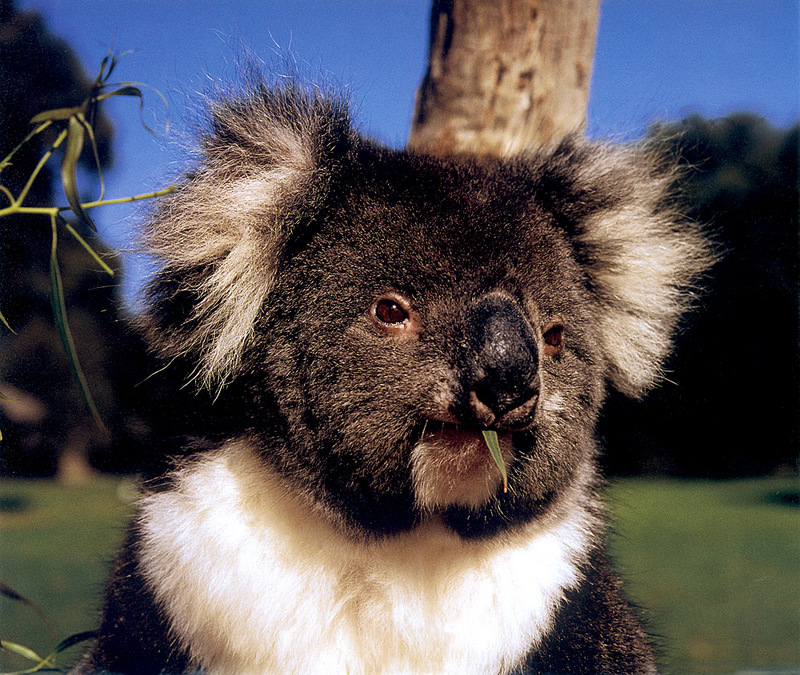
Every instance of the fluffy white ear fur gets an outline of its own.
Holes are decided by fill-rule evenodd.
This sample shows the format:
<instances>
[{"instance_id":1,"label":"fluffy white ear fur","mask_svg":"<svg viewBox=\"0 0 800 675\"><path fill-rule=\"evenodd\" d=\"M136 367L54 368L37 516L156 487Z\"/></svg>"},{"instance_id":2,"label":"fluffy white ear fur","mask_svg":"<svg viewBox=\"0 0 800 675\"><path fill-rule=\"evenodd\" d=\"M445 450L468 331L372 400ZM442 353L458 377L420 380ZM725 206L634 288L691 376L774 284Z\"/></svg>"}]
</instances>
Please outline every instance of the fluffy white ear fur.
<instances>
[{"instance_id":1,"label":"fluffy white ear fur","mask_svg":"<svg viewBox=\"0 0 800 675\"><path fill-rule=\"evenodd\" d=\"M288 87L284 90L255 89L246 99L219 100L211 104L209 129L200 146L198 164L173 195L163 201L144 232L144 248L163 265L162 275L182 282L172 293L186 292L199 299L188 319L192 330L160 331L151 340L168 357L191 355L197 366L197 376L205 386L220 385L236 371L243 350L252 335L257 316L274 283L275 265L294 224L292 216L299 208L311 208L324 183L321 157L332 133L347 134L351 129L344 104L321 95L305 94Z\"/></svg>"},{"instance_id":2,"label":"fluffy white ear fur","mask_svg":"<svg viewBox=\"0 0 800 675\"><path fill-rule=\"evenodd\" d=\"M166 258L171 268L181 270L207 266L212 271L197 282L196 293L200 299L194 309L191 319L197 327L173 342L164 343L164 336L160 336L157 344L168 347L168 356L193 353L199 356L198 376L205 385L223 381L237 368L243 347L251 337L256 318L273 284L274 268L283 239L280 222L271 211L274 207L273 195L285 184L298 180L301 170L302 154L297 161L298 166L269 170L233 181L223 190L215 185L216 177L207 175L180 194L161 215L160 224L168 226L153 233L150 239L150 250ZM183 202L192 206L184 209Z\"/></svg>"},{"instance_id":3,"label":"fluffy white ear fur","mask_svg":"<svg viewBox=\"0 0 800 675\"><path fill-rule=\"evenodd\" d=\"M576 184L580 193L608 193L605 203L582 222L576 234L575 244L582 252L592 286L600 304L600 337L609 365L609 380L620 391L632 397L640 397L661 378L663 362L670 350L678 322L694 301L693 284L714 263L714 256L699 228L671 210L668 203L675 175L673 170L660 168L658 157L646 150L598 144L583 154L577 166Z\"/></svg>"}]
</instances>

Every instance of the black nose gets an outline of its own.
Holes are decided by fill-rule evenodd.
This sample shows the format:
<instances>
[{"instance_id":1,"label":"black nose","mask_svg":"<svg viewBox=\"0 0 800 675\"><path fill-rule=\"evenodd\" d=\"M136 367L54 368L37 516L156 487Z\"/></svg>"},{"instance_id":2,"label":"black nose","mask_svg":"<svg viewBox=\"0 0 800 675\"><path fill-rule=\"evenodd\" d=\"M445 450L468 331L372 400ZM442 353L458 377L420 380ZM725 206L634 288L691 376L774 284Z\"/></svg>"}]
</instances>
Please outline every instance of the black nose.
<instances>
[{"instance_id":1,"label":"black nose","mask_svg":"<svg viewBox=\"0 0 800 675\"><path fill-rule=\"evenodd\" d=\"M485 427L499 422L506 416L513 417L517 410L520 423L529 421L538 393L538 352L534 332L520 309L514 301L502 295L492 294L484 297L468 309L465 314L460 369L460 391L456 398L455 414L463 422L477 422Z\"/></svg>"}]
</instances>

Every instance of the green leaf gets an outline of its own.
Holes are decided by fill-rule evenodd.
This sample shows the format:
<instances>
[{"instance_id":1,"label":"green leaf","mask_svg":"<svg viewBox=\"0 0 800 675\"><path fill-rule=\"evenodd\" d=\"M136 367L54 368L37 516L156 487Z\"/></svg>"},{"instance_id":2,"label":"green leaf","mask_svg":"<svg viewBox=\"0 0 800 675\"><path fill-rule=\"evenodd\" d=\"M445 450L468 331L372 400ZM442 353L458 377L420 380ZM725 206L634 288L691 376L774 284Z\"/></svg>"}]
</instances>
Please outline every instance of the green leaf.
<instances>
[{"instance_id":1,"label":"green leaf","mask_svg":"<svg viewBox=\"0 0 800 675\"><path fill-rule=\"evenodd\" d=\"M30 649L16 643L0 640L0 647L9 652L14 653L36 663L41 663L43 660L37 653Z\"/></svg>"},{"instance_id":2,"label":"green leaf","mask_svg":"<svg viewBox=\"0 0 800 675\"><path fill-rule=\"evenodd\" d=\"M16 334L14 330L11 327L4 315L0 311L0 323L2 323L12 334Z\"/></svg>"},{"instance_id":3,"label":"green leaf","mask_svg":"<svg viewBox=\"0 0 800 675\"><path fill-rule=\"evenodd\" d=\"M140 101L139 108L141 122L144 128L152 134L157 135L155 131L148 126L144 121L143 114L144 101L141 87L145 87L154 92L161 100L169 113L169 105L165 97L159 90L144 83L132 81L133 82L121 82L111 86L118 86L119 88L111 92L97 96L97 102L115 96L127 96L138 97ZM165 133L169 132L169 119L167 118L165 125Z\"/></svg>"},{"instance_id":4,"label":"green leaf","mask_svg":"<svg viewBox=\"0 0 800 675\"><path fill-rule=\"evenodd\" d=\"M144 100L142 92L140 88L129 83L119 83L123 85L114 90L97 96L96 101L98 102L118 96L124 96L135 97L139 99L139 110L141 122L145 129L156 136L156 132L152 129L144 122L143 115ZM162 95L162 100L166 103ZM161 97L160 92L156 91Z\"/></svg>"},{"instance_id":5,"label":"green leaf","mask_svg":"<svg viewBox=\"0 0 800 675\"><path fill-rule=\"evenodd\" d=\"M102 59L100 69L94 83L99 85L106 81L113 69L116 62L113 53L110 49L109 53ZM111 59L111 66L106 73L106 67L109 62Z\"/></svg>"},{"instance_id":6,"label":"green leaf","mask_svg":"<svg viewBox=\"0 0 800 675\"><path fill-rule=\"evenodd\" d=\"M105 184L99 155L96 141L92 125L88 121L83 124L86 133L89 137L91 145L94 161L101 187L100 194L100 201L104 200L105 190Z\"/></svg>"},{"instance_id":7,"label":"green leaf","mask_svg":"<svg viewBox=\"0 0 800 675\"><path fill-rule=\"evenodd\" d=\"M138 97L142 102L143 98L143 95L141 91L138 87L130 86L123 86L113 91L98 95L96 98L97 102L117 96L125 96Z\"/></svg>"},{"instance_id":8,"label":"green leaf","mask_svg":"<svg viewBox=\"0 0 800 675\"><path fill-rule=\"evenodd\" d=\"M62 182L69 206L77 217L94 231L98 230L81 205L77 185L77 165L79 161L84 143L85 129L81 116L76 116L69 118L68 135L61 167Z\"/></svg>"},{"instance_id":9,"label":"green leaf","mask_svg":"<svg viewBox=\"0 0 800 675\"><path fill-rule=\"evenodd\" d=\"M50 298L55 324L66 355L69 366L98 428L104 433L108 433L97 409L80 365L67 320L62 281L58 264L56 251L57 245L57 238L56 219L52 218L52 243L50 261Z\"/></svg>"},{"instance_id":10,"label":"green leaf","mask_svg":"<svg viewBox=\"0 0 800 675\"><path fill-rule=\"evenodd\" d=\"M83 111L82 105L77 107L72 107L52 109L40 113L31 118L30 124L36 124L47 121L57 121L70 119Z\"/></svg>"},{"instance_id":11,"label":"green leaf","mask_svg":"<svg viewBox=\"0 0 800 675\"><path fill-rule=\"evenodd\" d=\"M492 430L483 430L482 433L485 441L489 449L493 459L500 470L503 480L503 489L504 493L508 493L508 482L507 473L499 443L496 431Z\"/></svg>"},{"instance_id":12,"label":"green leaf","mask_svg":"<svg viewBox=\"0 0 800 675\"><path fill-rule=\"evenodd\" d=\"M28 669L15 672L16 673L6 673L2 675L27 675L38 672L42 670L52 670L55 666L55 652L44 658L39 657L34 651L19 644L5 641L0 641L0 648L6 651L20 655L27 659L36 663L36 665Z\"/></svg>"},{"instance_id":13,"label":"green leaf","mask_svg":"<svg viewBox=\"0 0 800 675\"><path fill-rule=\"evenodd\" d=\"M101 63L101 68L95 80L95 84L99 86L104 86L108 79L111 75L119 62L122 58L134 50L127 50L116 56L110 49L109 52ZM106 72L106 65L108 65L108 69Z\"/></svg>"}]
</instances>

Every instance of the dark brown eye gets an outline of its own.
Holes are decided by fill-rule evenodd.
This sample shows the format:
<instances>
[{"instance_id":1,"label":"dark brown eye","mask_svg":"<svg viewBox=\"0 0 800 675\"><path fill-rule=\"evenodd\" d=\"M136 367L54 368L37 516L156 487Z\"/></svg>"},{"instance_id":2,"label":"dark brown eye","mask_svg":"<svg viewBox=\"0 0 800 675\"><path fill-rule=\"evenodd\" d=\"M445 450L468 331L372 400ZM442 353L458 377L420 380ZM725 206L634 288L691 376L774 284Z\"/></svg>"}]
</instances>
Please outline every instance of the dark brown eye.
<instances>
[{"instance_id":1,"label":"dark brown eye","mask_svg":"<svg viewBox=\"0 0 800 675\"><path fill-rule=\"evenodd\" d=\"M374 309L375 315L381 322L388 324L401 324L409 319L408 312L397 302L391 299L382 299L377 302Z\"/></svg>"},{"instance_id":2,"label":"dark brown eye","mask_svg":"<svg viewBox=\"0 0 800 675\"><path fill-rule=\"evenodd\" d=\"M544 334L543 338L546 346L546 351L550 353L555 353L561 348L563 340L563 326L557 324L548 329Z\"/></svg>"}]
</instances>

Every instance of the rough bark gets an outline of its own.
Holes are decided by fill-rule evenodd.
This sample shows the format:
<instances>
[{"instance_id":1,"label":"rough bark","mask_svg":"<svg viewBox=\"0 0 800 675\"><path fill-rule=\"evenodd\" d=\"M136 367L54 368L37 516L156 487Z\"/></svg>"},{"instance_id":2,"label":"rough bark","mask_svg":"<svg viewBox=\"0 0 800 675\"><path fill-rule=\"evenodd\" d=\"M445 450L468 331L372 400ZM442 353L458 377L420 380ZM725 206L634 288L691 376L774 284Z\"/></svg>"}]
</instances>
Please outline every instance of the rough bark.
<instances>
[{"instance_id":1,"label":"rough bark","mask_svg":"<svg viewBox=\"0 0 800 675\"><path fill-rule=\"evenodd\" d=\"M600 0L433 0L428 70L417 94L415 117L409 141L409 149L439 154L485 154L507 156L557 140L584 127Z\"/></svg>"}]
</instances>

